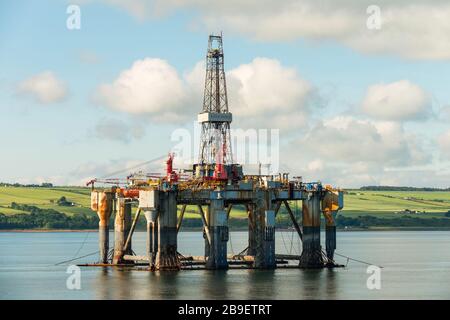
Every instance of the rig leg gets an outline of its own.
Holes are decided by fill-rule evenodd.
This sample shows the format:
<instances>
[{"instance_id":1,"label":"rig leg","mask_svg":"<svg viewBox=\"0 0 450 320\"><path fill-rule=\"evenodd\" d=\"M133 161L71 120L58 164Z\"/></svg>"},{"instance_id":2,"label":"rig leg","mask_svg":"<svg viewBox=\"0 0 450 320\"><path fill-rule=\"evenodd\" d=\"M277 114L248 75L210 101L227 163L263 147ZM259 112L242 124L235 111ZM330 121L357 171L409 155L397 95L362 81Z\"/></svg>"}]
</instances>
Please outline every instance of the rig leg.
<instances>
[{"instance_id":1,"label":"rig leg","mask_svg":"<svg viewBox=\"0 0 450 320\"><path fill-rule=\"evenodd\" d=\"M257 196L256 205L254 213L255 222L256 226L255 230L256 250L254 266L260 269L272 269L276 268L275 251L275 214L274 210L267 210L271 208L268 191L260 191Z\"/></svg>"},{"instance_id":2,"label":"rig leg","mask_svg":"<svg viewBox=\"0 0 450 320\"><path fill-rule=\"evenodd\" d=\"M336 230L335 219L336 211L327 211L329 212L324 212L324 213L326 220L326 231L325 235L326 247L326 254L329 261L331 263L334 259L334 252L336 248Z\"/></svg>"},{"instance_id":3,"label":"rig leg","mask_svg":"<svg viewBox=\"0 0 450 320\"><path fill-rule=\"evenodd\" d=\"M158 248L155 265L156 270L180 270L180 263L177 251L177 211L176 192L172 191L168 191L166 192L159 192L160 210L158 218Z\"/></svg>"},{"instance_id":4,"label":"rig leg","mask_svg":"<svg viewBox=\"0 0 450 320\"><path fill-rule=\"evenodd\" d=\"M115 238L114 249L113 264L132 263L132 262L123 260L123 255L128 255L132 253L131 248L131 240L128 244L127 248L124 248L131 226L131 200L121 197L116 198L116 204L115 231Z\"/></svg>"},{"instance_id":5,"label":"rig leg","mask_svg":"<svg viewBox=\"0 0 450 320\"><path fill-rule=\"evenodd\" d=\"M334 252L336 248L336 226L326 226L326 248L327 258L331 260L334 260Z\"/></svg>"},{"instance_id":6,"label":"rig leg","mask_svg":"<svg viewBox=\"0 0 450 320\"><path fill-rule=\"evenodd\" d=\"M149 262L149 267L154 270L155 264L156 256L158 245L158 239L157 216L157 210L149 210L143 212L146 218L147 224L147 247L146 245L147 250L147 254Z\"/></svg>"},{"instance_id":7,"label":"rig leg","mask_svg":"<svg viewBox=\"0 0 450 320\"><path fill-rule=\"evenodd\" d=\"M207 221L210 235L209 254L207 255L206 266L207 269L228 269L227 254L227 242L229 237L228 230L227 214L225 209L223 200L219 199L213 199L208 206Z\"/></svg>"},{"instance_id":8,"label":"rig leg","mask_svg":"<svg viewBox=\"0 0 450 320\"><path fill-rule=\"evenodd\" d=\"M100 263L107 264L108 262L109 241L109 227L106 223L109 223L109 219L104 222L103 221L104 225L101 220L99 223L99 241L100 259Z\"/></svg>"},{"instance_id":9,"label":"rig leg","mask_svg":"<svg viewBox=\"0 0 450 320\"><path fill-rule=\"evenodd\" d=\"M105 192L93 191L91 194L91 205L92 209L96 211L99 218L99 241L100 263L108 264L109 238L109 223L112 210L113 206L113 193L109 192Z\"/></svg>"},{"instance_id":10,"label":"rig leg","mask_svg":"<svg viewBox=\"0 0 450 320\"><path fill-rule=\"evenodd\" d=\"M299 263L299 266L303 268L320 268L324 267L324 260L322 254L320 240L320 226L321 210L320 205L321 201L319 192L314 191L308 195L307 199L303 200L302 212L303 220L303 248Z\"/></svg>"}]
</instances>

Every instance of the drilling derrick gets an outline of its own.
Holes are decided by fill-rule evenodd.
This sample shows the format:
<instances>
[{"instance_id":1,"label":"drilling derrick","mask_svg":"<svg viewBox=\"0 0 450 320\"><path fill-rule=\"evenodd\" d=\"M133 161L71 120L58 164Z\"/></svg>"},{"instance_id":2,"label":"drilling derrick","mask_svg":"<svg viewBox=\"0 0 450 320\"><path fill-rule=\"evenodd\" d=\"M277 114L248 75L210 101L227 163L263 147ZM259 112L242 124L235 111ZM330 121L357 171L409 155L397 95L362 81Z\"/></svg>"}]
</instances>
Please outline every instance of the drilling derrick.
<instances>
[{"instance_id":1,"label":"drilling derrick","mask_svg":"<svg viewBox=\"0 0 450 320\"><path fill-rule=\"evenodd\" d=\"M198 116L198 121L201 125L199 160L195 171L197 176L208 177L213 177L220 180L226 180L232 169L233 160L232 156L230 130L230 124L232 120L232 115L228 109L228 104L226 82L224 68L224 60L222 39L222 35L209 35L208 48L206 58L206 72L204 93L203 106L201 113Z\"/></svg>"}]
</instances>

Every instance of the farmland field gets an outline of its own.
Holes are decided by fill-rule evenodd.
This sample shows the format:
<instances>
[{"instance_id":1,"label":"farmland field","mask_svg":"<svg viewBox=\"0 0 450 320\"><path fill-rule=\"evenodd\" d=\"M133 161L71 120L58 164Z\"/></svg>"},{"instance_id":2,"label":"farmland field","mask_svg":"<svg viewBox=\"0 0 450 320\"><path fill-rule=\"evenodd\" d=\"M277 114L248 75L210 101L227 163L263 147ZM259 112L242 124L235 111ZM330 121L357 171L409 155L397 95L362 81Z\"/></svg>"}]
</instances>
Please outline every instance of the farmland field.
<instances>
[{"instance_id":1,"label":"farmland field","mask_svg":"<svg viewBox=\"0 0 450 320\"><path fill-rule=\"evenodd\" d=\"M28 213L23 211L12 209L10 207L12 202L36 206L43 209L54 209L65 214L70 215L77 213L92 213L89 207L90 205L90 189L79 187L65 187L45 188L15 187L0 187L0 213L8 214L23 213ZM56 201L63 196L69 201L74 202L74 206L59 206Z\"/></svg>"}]
</instances>

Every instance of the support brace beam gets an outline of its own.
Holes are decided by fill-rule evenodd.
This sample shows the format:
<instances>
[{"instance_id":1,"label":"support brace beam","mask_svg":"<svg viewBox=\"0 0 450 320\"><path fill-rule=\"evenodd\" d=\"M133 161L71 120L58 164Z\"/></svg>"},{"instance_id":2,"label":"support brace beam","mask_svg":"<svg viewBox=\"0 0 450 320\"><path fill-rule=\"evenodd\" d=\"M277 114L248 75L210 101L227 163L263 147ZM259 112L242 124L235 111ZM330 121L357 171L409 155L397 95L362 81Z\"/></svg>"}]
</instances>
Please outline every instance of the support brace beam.
<instances>
[{"instance_id":1,"label":"support brace beam","mask_svg":"<svg viewBox=\"0 0 450 320\"><path fill-rule=\"evenodd\" d=\"M177 224L177 233L178 233L181 227L181 226L184 216L187 205L185 204L183 204L181 210L179 220Z\"/></svg>"},{"instance_id":2,"label":"support brace beam","mask_svg":"<svg viewBox=\"0 0 450 320\"><path fill-rule=\"evenodd\" d=\"M295 228L301 240L303 240L303 235L301 230L290 207L288 202L285 199L283 202L287 210Z\"/></svg>"},{"instance_id":3,"label":"support brace beam","mask_svg":"<svg viewBox=\"0 0 450 320\"><path fill-rule=\"evenodd\" d=\"M204 226L204 230L206 234L208 243L211 244L211 237L210 235L208 223L207 223L203 209L201 205L198 205L199 212L201 216L202 221Z\"/></svg>"},{"instance_id":4,"label":"support brace beam","mask_svg":"<svg viewBox=\"0 0 450 320\"><path fill-rule=\"evenodd\" d=\"M227 208L227 214L226 212L227 216L227 220L229 220L229 218L232 208L232 204L230 203Z\"/></svg>"},{"instance_id":5,"label":"support brace beam","mask_svg":"<svg viewBox=\"0 0 450 320\"><path fill-rule=\"evenodd\" d=\"M129 232L125 243L123 249L125 251L129 244L131 240L133 234L139 217L141 212L141 210L139 207L137 210L133 221Z\"/></svg>"},{"instance_id":6,"label":"support brace beam","mask_svg":"<svg viewBox=\"0 0 450 320\"><path fill-rule=\"evenodd\" d=\"M276 206L274 210L275 214L275 218L276 217L280 208L282 203L281 201L277 201L277 202Z\"/></svg>"}]
</instances>

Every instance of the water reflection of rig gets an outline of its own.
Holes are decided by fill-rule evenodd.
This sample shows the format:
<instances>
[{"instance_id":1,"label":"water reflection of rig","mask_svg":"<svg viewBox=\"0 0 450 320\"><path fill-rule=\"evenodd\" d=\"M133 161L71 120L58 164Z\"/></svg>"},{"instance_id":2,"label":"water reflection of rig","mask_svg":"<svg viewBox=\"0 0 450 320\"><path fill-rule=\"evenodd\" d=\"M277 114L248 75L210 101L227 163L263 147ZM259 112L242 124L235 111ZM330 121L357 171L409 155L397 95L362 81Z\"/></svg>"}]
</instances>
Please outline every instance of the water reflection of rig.
<instances>
[{"instance_id":1,"label":"water reflection of rig","mask_svg":"<svg viewBox=\"0 0 450 320\"><path fill-rule=\"evenodd\" d=\"M202 129L198 163L184 175L176 172L173 167L173 154L169 155L166 165L166 174L161 176L149 174L133 174L128 177L126 186L122 187L118 184L108 189L94 189L94 183L110 182L115 180L103 181L99 179L92 180L91 207L99 216L99 233L100 261L97 266L114 265L127 266L146 265L152 270L178 270L195 265L211 269L225 269L235 265L251 268L268 269L289 265L297 259L299 263L294 267L315 268L336 266L333 259L336 243L336 233L335 218L337 211L343 208L343 192L318 183L303 183L299 177L290 180L288 174L270 175L244 175L242 166L233 162L230 138L230 125L232 118L228 105L221 35L210 35L206 60L206 74L203 107L198 119ZM204 256L184 256L177 251L177 238L187 206L197 208L202 221L205 250ZM282 204L286 208L296 232L302 242L302 255L275 254L275 219ZM248 247L237 255L227 255L227 243L229 239L228 221L232 207L237 204L245 206L248 216ZM147 221L147 249L145 255L135 255L132 249L132 237L141 212ZM302 201L302 221L300 225L291 209L290 202ZM114 249L109 252L109 222L113 212L115 216L114 225ZM325 251L321 248L320 229L322 213L326 221ZM137 207L134 217L131 210Z\"/></svg>"}]
</instances>

